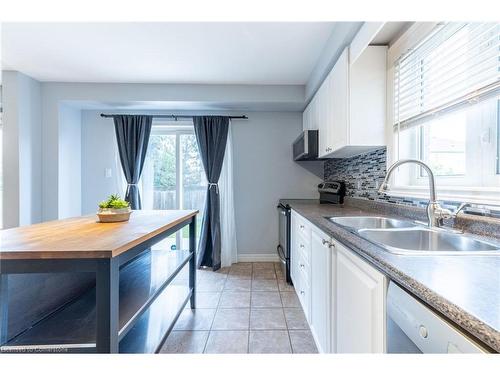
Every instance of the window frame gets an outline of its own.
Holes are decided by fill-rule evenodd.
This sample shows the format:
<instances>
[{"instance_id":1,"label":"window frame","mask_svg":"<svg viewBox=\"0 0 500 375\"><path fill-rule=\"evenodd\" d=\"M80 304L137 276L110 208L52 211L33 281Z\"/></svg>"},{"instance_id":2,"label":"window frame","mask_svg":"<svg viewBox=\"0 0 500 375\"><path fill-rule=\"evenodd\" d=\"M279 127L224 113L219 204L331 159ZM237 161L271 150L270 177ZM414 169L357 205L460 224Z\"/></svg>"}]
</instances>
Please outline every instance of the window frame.
<instances>
[{"instance_id":1,"label":"window frame","mask_svg":"<svg viewBox=\"0 0 500 375\"><path fill-rule=\"evenodd\" d=\"M194 135L194 126L192 120L175 120L153 119L153 122L150 136L169 135L175 135L176 138L175 143L176 147L175 151L176 161L176 181L182 181L183 176L182 171L182 159L180 143L180 135ZM182 184L176 183L176 205L177 209L181 209L183 196L182 195Z\"/></svg>"},{"instance_id":2,"label":"window frame","mask_svg":"<svg viewBox=\"0 0 500 375\"><path fill-rule=\"evenodd\" d=\"M181 136L186 135L191 135L195 136L194 125L192 119L184 119L172 120L160 118L154 118L150 135L150 137L165 135L175 135L175 150L176 162L175 166L176 170L176 209L183 209L184 196L183 195L183 166L181 142ZM175 235L177 249L182 249L182 231L178 231ZM141 196L144 191L142 178L141 179ZM199 220L201 220L201 216L199 215Z\"/></svg>"},{"instance_id":3,"label":"window frame","mask_svg":"<svg viewBox=\"0 0 500 375\"><path fill-rule=\"evenodd\" d=\"M483 159L477 160L485 168L491 167L496 174L492 172L491 176L485 176L489 181L490 187L476 186L469 181L464 181L464 185L450 184L450 179L458 180L462 176L436 176L436 188L439 200L448 200L482 204L500 204L500 97L497 102L497 131L496 142L492 142L492 147L496 147L496 158L492 158L493 164ZM386 130L387 162L388 166L399 160L399 131L394 131L394 82L396 78L394 64L400 56L421 42L439 24L435 22L416 22L389 47L387 63L387 115ZM406 176L405 183L401 183L401 175L397 171L391 178L391 187L389 194L393 196L423 198L429 197L427 176L419 177L417 185ZM418 167L412 165L410 168L415 177L419 175Z\"/></svg>"}]
</instances>

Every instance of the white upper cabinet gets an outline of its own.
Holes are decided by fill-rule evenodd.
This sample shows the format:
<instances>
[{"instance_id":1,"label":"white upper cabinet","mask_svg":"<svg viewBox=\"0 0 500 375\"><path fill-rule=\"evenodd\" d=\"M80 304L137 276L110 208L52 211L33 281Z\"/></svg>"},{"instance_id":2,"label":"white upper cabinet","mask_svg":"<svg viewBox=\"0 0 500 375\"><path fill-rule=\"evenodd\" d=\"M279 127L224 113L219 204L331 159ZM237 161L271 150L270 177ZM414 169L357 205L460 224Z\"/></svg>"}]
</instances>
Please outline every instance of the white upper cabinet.
<instances>
[{"instance_id":1,"label":"white upper cabinet","mask_svg":"<svg viewBox=\"0 0 500 375\"><path fill-rule=\"evenodd\" d=\"M311 110L312 111L311 105L310 105L308 106L307 106L303 113L303 130L314 130L312 127Z\"/></svg>"},{"instance_id":2,"label":"white upper cabinet","mask_svg":"<svg viewBox=\"0 0 500 375\"><path fill-rule=\"evenodd\" d=\"M351 147L359 147L362 152L364 147L379 146L385 146L386 98L386 66L387 46L368 46L350 67L350 84L349 143Z\"/></svg>"},{"instance_id":3,"label":"white upper cabinet","mask_svg":"<svg viewBox=\"0 0 500 375\"><path fill-rule=\"evenodd\" d=\"M348 49L346 48L341 55L329 75L329 79L330 95L327 104L330 109L328 112L330 116L325 122L319 133L319 138L323 137L326 138L327 147L319 150L320 157L326 157L334 152L343 148L349 141L349 112L348 114L349 106L348 98L349 96L349 74Z\"/></svg>"},{"instance_id":4,"label":"white upper cabinet","mask_svg":"<svg viewBox=\"0 0 500 375\"><path fill-rule=\"evenodd\" d=\"M386 64L387 46L367 46L351 65L349 58L349 48L345 49L304 112L303 121L303 129L319 129L319 158L336 158L349 157L381 147L386 143L384 134L386 115Z\"/></svg>"}]
</instances>

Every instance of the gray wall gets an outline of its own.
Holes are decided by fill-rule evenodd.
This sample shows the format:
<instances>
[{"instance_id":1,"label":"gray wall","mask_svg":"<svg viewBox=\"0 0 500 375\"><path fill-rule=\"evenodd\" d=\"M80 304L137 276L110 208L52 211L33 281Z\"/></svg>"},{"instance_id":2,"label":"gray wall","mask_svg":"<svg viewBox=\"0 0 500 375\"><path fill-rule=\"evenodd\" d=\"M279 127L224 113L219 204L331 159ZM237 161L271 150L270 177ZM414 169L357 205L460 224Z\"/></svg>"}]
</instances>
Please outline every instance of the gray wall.
<instances>
[{"instance_id":1,"label":"gray wall","mask_svg":"<svg viewBox=\"0 0 500 375\"><path fill-rule=\"evenodd\" d=\"M206 113L208 109L224 108L236 114L248 113L250 120L233 122L236 229L240 254L247 255L247 259L273 259L277 238L277 216L275 207L279 198L315 197L318 178L291 160L291 143L301 129L301 110L304 104L304 86L186 85L101 84L41 83L17 72L6 73L4 84L5 132L4 143L5 203L11 206L3 211L13 227L22 222L29 223L94 212L96 203L109 193L116 192L117 169L113 170L111 179L105 178L105 168L115 168L114 151L115 140L112 123L99 117L99 111L88 108L105 108L109 111L122 110L135 113L139 108L169 108L169 113L190 106ZM9 336L19 333L38 319L72 298L93 283L92 275L18 275L9 277ZM24 221L25 209L31 210L28 216L31 221ZM27 205L21 207L20 200L25 196ZM81 190L81 202L77 197Z\"/></svg>"},{"instance_id":2,"label":"gray wall","mask_svg":"<svg viewBox=\"0 0 500 375\"><path fill-rule=\"evenodd\" d=\"M3 173L4 183L3 200L4 204L3 217L4 228L33 224L41 221L42 210L41 205L41 192L40 188L42 175L41 152L41 90L40 83L19 72L7 71L3 73L3 102L4 116L3 121L4 125L3 136Z\"/></svg>"},{"instance_id":3,"label":"gray wall","mask_svg":"<svg viewBox=\"0 0 500 375\"><path fill-rule=\"evenodd\" d=\"M21 73L8 71L3 73L3 103L4 113L3 124L4 128L3 145L4 210L3 211L5 228L37 223L42 220L42 133L41 83ZM33 274L29 275L9 275L9 307L8 338L12 337L26 329L41 318L91 286L95 282L92 274ZM77 124L74 110L68 108L68 111L63 110L62 117L62 153L59 157L64 160L62 174L63 191L75 193L80 200L80 174L79 129L73 125ZM66 203L60 207L75 207Z\"/></svg>"},{"instance_id":4,"label":"gray wall","mask_svg":"<svg viewBox=\"0 0 500 375\"><path fill-rule=\"evenodd\" d=\"M59 109L59 136L58 177L58 218L60 219L82 215L81 202L81 177L82 179L81 166L82 162L81 155L81 110L66 105L61 105Z\"/></svg>"},{"instance_id":5,"label":"gray wall","mask_svg":"<svg viewBox=\"0 0 500 375\"><path fill-rule=\"evenodd\" d=\"M298 85L179 85L157 84L109 84L87 83L60 83L48 82L42 84L42 153L43 174L42 183L42 213L44 221L58 218L59 210L58 193L59 185L59 129L61 121L59 108L63 104L72 106L76 108L106 108L110 111L121 109L131 112L136 112L141 108L168 108L169 112L189 107L196 110L219 109L235 110L239 112L254 109L261 110L302 110L304 106L304 86Z\"/></svg>"},{"instance_id":6,"label":"gray wall","mask_svg":"<svg viewBox=\"0 0 500 375\"><path fill-rule=\"evenodd\" d=\"M291 160L291 144L302 129L302 116L300 112L245 112L249 115L249 120L237 120L232 122L234 183L236 231L238 244L238 251L242 258L251 256L255 259L270 259L275 256L278 232L276 206L280 198L317 198L316 187L320 179ZM82 116L82 214L90 214L95 212L97 203L107 195L118 191L116 173L121 173L115 159L115 138L112 120L99 117L100 111L84 110ZM112 177L105 178L105 168L112 169Z\"/></svg>"},{"instance_id":7,"label":"gray wall","mask_svg":"<svg viewBox=\"0 0 500 375\"><path fill-rule=\"evenodd\" d=\"M296 112L280 113L276 112L258 113L249 113L249 121L233 121L233 144L234 164L236 229L239 255L274 254L278 239L278 223L276 206L280 198L318 198L317 185L321 180L296 163L292 161L291 150L291 144L302 129L302 113Z\"/></svg>"},{"instance_id":8,"label":"gray wall","mask_svg":"<svg viewBox=\"0 0 500 375\"><path fill-rule=\"evenodd\" d=\"M100 111L90 111L86 110L82 112L82 160L81 169L82 175L81 180L82 214L91 214L96 212L97 208L97 204L111 194L120 193L122 189L119 185L117 175L122 172L119 165L115 160L117 149L115 145L116 141L113 120L109 118L103 118L99 116ZM111 177L106 178L104 170L108 168L111 169Z\"/></svg>"}]
</instances>

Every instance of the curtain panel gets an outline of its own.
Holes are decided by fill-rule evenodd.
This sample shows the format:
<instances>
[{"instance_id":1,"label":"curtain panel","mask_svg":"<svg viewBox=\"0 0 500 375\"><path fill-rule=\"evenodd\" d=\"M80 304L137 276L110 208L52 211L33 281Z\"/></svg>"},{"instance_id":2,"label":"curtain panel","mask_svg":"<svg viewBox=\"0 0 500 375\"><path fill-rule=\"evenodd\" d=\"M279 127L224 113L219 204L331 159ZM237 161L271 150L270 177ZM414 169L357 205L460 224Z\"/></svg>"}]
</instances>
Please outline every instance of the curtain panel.
<instances>
[{"instance_id":1,"label":"curtain panel","mask_svg":"<svg viewBox=\"0 0 500 375\"><path fill-rule=\"evenodd\" d=\"M233 168L232 130L231 121L228 131L226 150L221 173L219 179L220 204L221 228L221 267L228 267L237 262L237 243L235 219L234 191Z\"/></svg>"},{"instance_id":2,"label":"curtain panel","mask_svg":"<svg viewBox=\"0 0 500 375\"><path fill-rule=\"evenodd\" d=\"M147 151L148 144L152 126L152 116L146 115L118 115L113 117L121 165L127 182L127 187L125 196L125 200L129 202L132 210L142 208L138 184L143 168Z\"/></svg>"},{"instance_id":3,"label":"curtain panel","mask_svg":"<svg viewBox=\"0 0 500 375\"><path fill-rule=\"evenodd\" d=\"M194 116L193 121L195 133L200 154L208 183L206 201L198 248L198 267L206 266L211 267L215 271L221 267L221 238L220 215L220 203L218 183L223 164L226 147L229 125L229 117L221 116Z\"/></svg>"}]
</instances>

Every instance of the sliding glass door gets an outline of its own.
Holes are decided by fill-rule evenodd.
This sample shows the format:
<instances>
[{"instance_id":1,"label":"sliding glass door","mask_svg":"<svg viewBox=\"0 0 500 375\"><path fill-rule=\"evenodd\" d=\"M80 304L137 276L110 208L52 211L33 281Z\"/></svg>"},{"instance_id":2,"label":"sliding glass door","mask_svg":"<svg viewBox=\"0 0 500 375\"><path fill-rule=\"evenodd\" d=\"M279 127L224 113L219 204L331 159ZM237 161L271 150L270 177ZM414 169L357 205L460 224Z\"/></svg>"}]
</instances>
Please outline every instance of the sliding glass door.
<instances>
[{"instance_id":1,"label":"sliding glass door","mask_svg":"<svg viewBox=\"0 0 500 375\"><path fill-rule=\"evenodd\" d=\"M207 183L202 163L200 158L192 123L191 121L165 122L153 122L153 127L148 148L148 153L142 177L142 184L144 209L166 210L173 209L196 209L200 211L197 222L197 237L201 226L202 213L204 208ZM167 247L173 250L178 249L188 249L188 226L160 244L163 247Z\"/></svg>"}]
</instances>

